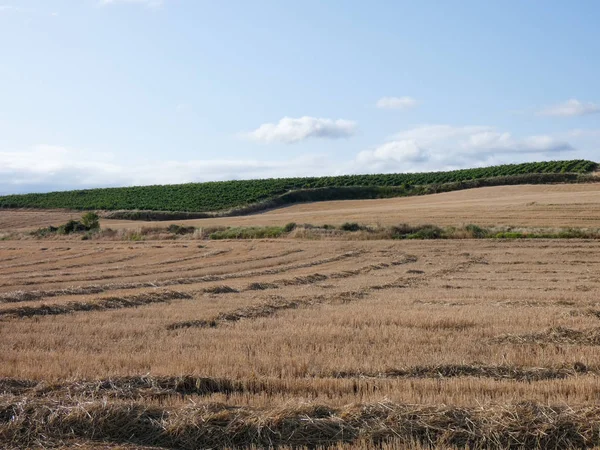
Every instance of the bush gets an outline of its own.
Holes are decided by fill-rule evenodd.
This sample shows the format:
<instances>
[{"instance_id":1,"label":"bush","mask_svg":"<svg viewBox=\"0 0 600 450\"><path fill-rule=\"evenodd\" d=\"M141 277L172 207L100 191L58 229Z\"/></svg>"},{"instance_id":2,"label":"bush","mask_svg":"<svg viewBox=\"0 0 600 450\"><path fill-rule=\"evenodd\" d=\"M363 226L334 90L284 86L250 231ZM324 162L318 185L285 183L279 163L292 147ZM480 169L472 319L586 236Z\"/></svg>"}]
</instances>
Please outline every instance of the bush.
<instances>
[{"instance_id":1,"label":"bush","mask_svg":"<svg viewBox=\"0 0 600 450\"><path fill-rule=\"evenodd\" d=\"M472 224L468 224L465 228L472 236L473 238L477 238L478 239L487 237L489 233L488 232L487 230L477 225Z\"/></svg>"},{"instance_id":2,"label":"bush","mask_svg":"<svg viewBox=\"0 0 600 450\"><path fill-rule=\"evenodd\" d=\"M173 224L167 228L168 232L178 235L180 235L191 234L195 232L196 228L193 226L184 226Z\"/></svg>"},{"instance_id":3,"label":"bush","mask_svg":"<svg viewBox=\"0 0 600 450\"><path fill-rule=\"evenodd\" d=\"M406 224L400 224L400 225L391 227L391 239L439 239L444 237L444 231L442 228L432 225L423 225L413 226Z\"/></svg>"},{"instance_id":4,"label":"bush","mask_svg":"<svg viewBox=\"0 0 600 450\"><path fill-rule=\"evenodd\" d=\"M88 212L84 214L83 215L81 219L81 224L89 230L95 230L100 228L99 219L100 219L97 213L93 212Z\"/></svg>"},{"instance_id":5,"label":"bush","mask_svg":"<svg viewBox=\"0 0 600 450\"><path fill-rule=\"evenodd\" d=\"M88 212L82 216L81 220L79 221L71 219L66 223L58 227L50 226L45 228L41 228L31 233L31 235L38 237L45 237L56 234L65 235L80 232L87 232L85 239L91 239L91 232L98 231L100 227L99 224L99 216L94 212Z\"/></svg>"},{"instance_id":6,"label":"bush","mask_svg":"<svg viewBox=\"0 0 600 450\"><path fill-rule=\"evenodd\" d=\"M43 228L39 228L39 229L32 232L31 231L31 235L38 237L45 237L54 234L58 231L58 228L53 226L48 226L50 227Z\"/></svg>"},{"instance_id":7,"label":"bush","mask_svg":"<svg viewBox=\"0 0 600 450\"><path fill-rule=\"evenodd\" d=\"M558 237L561 238L588 238L594 233L590 233L583 230L570 228L570 229L563 230L558 233Z\"/></svg>"},{"instance_id":8,"label":"bush","mask_svg":"<svg viewBox=\"0 0 600 450\"><path fill-rule=\"evenodd\" d=\"M226 239L251 239L274 238L280 237L284 232L284 227L268 226L265 227L234 227L221 231L217 231L210 234L209 238L213 240Z\"/></svg>"},{"instance_id":9,"label":"bush","mask_svg":"<svg viewBox=\"0 0 600 450\"><path fill-rule=\"evenodd\" d=\"M340 229L344 231L353 232L360 231L361 227L358 223L352 222L346 222L340 226Z\"/></svg>"},{"instance_id":10,"label":"bush","mask_svg":"<svg viewBox=\"0 0 600 450\"><path fill-rule=\"evenodd\" d=\"M284 227L284 231L287 233L288 233L294 230L297 226L298 225L294 222L289 222L291 223L287 223Z\"/></svg>"},{"instance_id":11,"label":"bush","mask_svg":"<svg viewBox=\"0 0 600 450\"><path fill-rule=\"evenodd\" d=\"M391 232L392 238L399 239L404 238L405 236L415 232L417 228L407 225L409 224L399 224L401 225L393 226L391 228Z\"/></svg>"},{"instance_id":12,"label":"bush","mask_svg":"<svg viewBox=\"0 0 600 450\"><path fill-rule=\"evenodd\" d=\"M425 225L421 227L415 232L409 235L405 238L410 239L439 239L443 237L444 231L439 227L432 225Z\"/></svg>"},{"instance_id":13,"label":"bush","mask_svg":"<svg viewBox=\"0 0 600 450\"><path fill-rule=\"evenodd\" d=\"M80 222L75 220L69 220L66 224L62 225L57 229L57 233L65 235L70 234L76 232L88 231L88 228Z\"/></svg>"}]
</instances>

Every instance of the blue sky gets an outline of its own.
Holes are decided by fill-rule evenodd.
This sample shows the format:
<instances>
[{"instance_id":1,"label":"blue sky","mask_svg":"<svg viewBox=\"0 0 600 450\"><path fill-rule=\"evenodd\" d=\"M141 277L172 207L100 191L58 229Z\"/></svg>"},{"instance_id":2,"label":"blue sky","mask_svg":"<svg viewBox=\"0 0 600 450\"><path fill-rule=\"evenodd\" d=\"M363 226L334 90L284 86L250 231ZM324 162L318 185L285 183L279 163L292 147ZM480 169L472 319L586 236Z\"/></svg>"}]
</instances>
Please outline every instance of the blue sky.
<instances>
[{"instance_id":1,"label":"blue sky","mask_svg":"<svg viewBox=\"0 0 600 450\"><path fill-rule=\"evenodd\" d=\"M0 193L32 192L88 187L176 183L195 181L352 173L427 171L547 159L600 159L600 3L596 1L421 1L354 1L52 0L0 0Z\"/></svg>"}]
</instances>

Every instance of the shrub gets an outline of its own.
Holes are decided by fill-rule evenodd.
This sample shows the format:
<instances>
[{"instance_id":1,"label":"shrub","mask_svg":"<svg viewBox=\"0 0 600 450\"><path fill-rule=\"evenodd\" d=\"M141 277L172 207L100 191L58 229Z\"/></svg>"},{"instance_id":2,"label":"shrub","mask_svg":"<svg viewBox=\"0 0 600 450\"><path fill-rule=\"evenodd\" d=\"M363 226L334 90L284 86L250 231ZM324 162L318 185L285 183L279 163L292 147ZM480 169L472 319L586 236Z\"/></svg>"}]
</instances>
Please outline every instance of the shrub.
<instances>
[{"instance_id":1,"label":"shrub","mask_svg":"<svg viewBox=\"0 0 600 450\"><path fill-rule=\"evenodd\" d=\"M439 239L443 237L444 231L439 227L432 225L422 225L417 231L406 236L407 239Z\"/></svg>"},{"instance_id":2,"label":"shrub","mask_svg":"<svg viewBox=\"0 0 600 450\"><path fill-rule=\"evenodd\" d=\"M558 237L561 238L589 238L592 233L587 232L583 230L570 228L570 229L563 230L558 233Z\"/></svg>"},{"instance_id":3,"label":"shrub","mask_svg":"<svg viewBox=\"0 0 600 450\"><path fill-rule=\"evenodd\" d=\"M81 219L81 224L89 230L95 230L100 228L99 219L98 213L92 212L91 211L84 214L83 215Z\"/></svg>"},{"instance_id":4,"label":"shrub","mask_svg":"<svg viewBox=\"0 0 600 450\"><path fill-rule=\"evenodd\" d=\"M407 224L399 224L401 225L393 226L391 228L391 232L392 238L399 239L401 239L410 234L415 232L415 227L410 226Z\"/></svg>"},{"instance_id":5,"label":"shrub","mask_svg":"<svg viewBox=\"0 0 600 450\"><path fill-rule=\"evenodd\" d=\"M126 234L126 239L128 240L138 242L136 241L141 241L143 240L143 236L141 232L139 231L133 231L131 232Z\"/></svg>"},{"instance_id":6,"label":"shrub","mask_svg":"<svg viewBox=\"0 0 600 450\"><path fill-rule=\"evenodd\" d=\"M225 239L251 239L274 238L280 237L284 232L284 227L269 226L264 227L236 227L230 228L220 231L216 231L210 234L209 238L214 240Z\"/></svg>"},{"instance_id":7,"label":"shrub","mask_svg":"<svg viewBox=\"0 0 600 450\"><path fill-rule=\"evenodd\" d=\"M196 230L194 226L184 226L173 224L166 229L171 233L179 235L191 234L195 232L195 230Z\"/></svg>"},{"instance_id":8,"label":"shrub","mask_svg":"<svg viewBox=\"0 0 600 450\"><path fill-rule=\"evenodd\" d=\"M74 220L69 220L67 223L58 227L57 232L59 234L64 234L62 235L70 234L75 232L88 231L88 229L85 225L78 221Z\"/></svg>"},{"instance_id":9,"label":"shrub","mask_svg":"<svg viewBox=\"0 0 600 450\"><path fill-rule=\"evenodd\" d=\"M41 228L31 233L31 235L38 237L44 237L55 234L67 235L72 233L83 232L88 232L86 239L88 239L92 236L90 232L99 230L99 216L94 212L88 212L83 215L80 221L71 219L66 223L58 227L50 226L45 228Z\"/></svg>"},{"instance_id":10,"label":"shrub","mask_svg":"<svg viewBox=\"0 0 600 450\"><path fill-rule=\"evenodd\" d=\"M50 227L43 228L39 228L39 229L32 232L31 231L31 235L38 237L45 237L54 234L58 231L58 228L53 226L48 226Z\"/></svg>"},{"instance_id":11,"label":"shrub","mask_svg":"<svg viewBox=\"0 0 600 450\"><path fill-rule=\"evenodd\" d=\"M413 226L406 224L402 224L391 227L390 234L392 239L439 239L445 237L444 231L442 228L432 225L421 225Z\"/></svg>"},{"instance_id":12,"label":"shrub","mask_svg":"<svg viewBox=\"0 0 600 450\"><path fill-rule=\"evenodd\" d=\"M519 232L512 232L506 231L508 232L500 232L495 234L494 237L500 239L517 239L524 238L527 236L523 233Z\"/></svg>"},{"instance_id":13,"label":"shrub","mask_svg":"<svg viewBox=\"0 0 600 450\"><path fill-rule=\"evenodd\" d=\"M340 229L344 231L353 232L360 231L361 227L358 223L352 222L346 222L340 226Z\"/></svg>"},{"instance_id":14,"label":"shrub","mask_svg":"<svg viewBox=\"0 0 600 450\"><path fill-rule=\"evenodd\" d=\"M477 225L472 224L468 224L465 228L471 234L473 238L484 238L488 236L489 232L485 229Z\"/></svg>"},{"instance_id":15,"label":"shrub","mask_svg":"<svg viewBox=\"0 0 600 450\"><path fill-rule=\"evenodd\" d=\"M287 234L295 229L296 229L297 225L295 222L289 222L291 223L287 223L284 227L284 230Z\"/></svg>"}]
</instances>

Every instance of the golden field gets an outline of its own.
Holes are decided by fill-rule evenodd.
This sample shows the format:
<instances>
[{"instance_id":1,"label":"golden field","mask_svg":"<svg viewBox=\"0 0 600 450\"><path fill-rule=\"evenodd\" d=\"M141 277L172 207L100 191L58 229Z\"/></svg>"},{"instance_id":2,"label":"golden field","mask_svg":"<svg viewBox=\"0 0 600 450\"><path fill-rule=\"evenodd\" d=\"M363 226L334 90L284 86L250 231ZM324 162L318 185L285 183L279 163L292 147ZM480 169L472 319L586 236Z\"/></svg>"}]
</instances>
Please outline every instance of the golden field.
<instances>
[{"instance_id":1,"label":"golden field","mask_svg":"<svg viewBox=\"0 0 600 450\"><path fill-rule=\"evenodd\" d=\"M157 448L317 447L346 448L532 448L592 447L600 444L600 299L600 241L590 240L472 240L378 241L285 239L230 241L183 239L133 242L113 240L33 239L0 241L0 447ZM248 217L189 221L197 226L302 223L412 223L599 227L600 185L555 185L488 188L415 198L320 203L296 206ZM17 229L27 211L0 211L3 231ZM47 226L67 213L39 212L35 226ZM140 222L105 222L102 226L139 227Z\"/></svg>"}]
</instances>

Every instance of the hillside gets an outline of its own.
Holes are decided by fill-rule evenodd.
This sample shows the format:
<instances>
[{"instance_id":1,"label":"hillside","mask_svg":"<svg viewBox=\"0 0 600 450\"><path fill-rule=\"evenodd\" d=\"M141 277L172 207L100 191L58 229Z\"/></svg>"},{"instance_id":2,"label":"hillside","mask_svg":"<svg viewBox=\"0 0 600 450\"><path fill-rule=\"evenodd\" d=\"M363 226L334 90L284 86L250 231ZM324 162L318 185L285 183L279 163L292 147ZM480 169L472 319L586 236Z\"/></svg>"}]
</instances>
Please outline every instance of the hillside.
<instances>
[{"instance_id":1,"label":"hillside","mask_svg":"<svg viewBox=\"0 0 600 450\"><path fill-rule=\"evenodd\" d=\"M469 224L491 227L495 226L536 227L545 228L574 227L597 229L600 225L600 183L572 183L568 184L499 186L464 190L430 195L379 199L331 201L297 204L268 211L264 213L233 217L216 217L186 220L178 219L167 220L160 223L148 221L102 218L101 227L116 230L135 230L176 225L206 229L213 227L252 227L281 226L290 223L339 226L347 221L368 225L392 226L403 223L460 227ZM72 219L79 219L82 213L63 210L45 210L19 209L0 211L0 240L3 233L26 232L49 226L59 226Z\"/></svg>"},{"instance_id":2,"label":"hillside","mask_svg":"<svg viewBox=\"0 0 600 450\"><path fill-rule=\"evenodd\" d=\"M289 178L214 182L80 190L36 194L10 195L0 197L0 208L64 208L78 210L137 210L193 212L200 213L241 208L260 203L259 207L241 212L251 212L269 207L308 201L395 197L449 191L473 187L510 184L536 184L579 181L579 175L590 173L598 168L598 163L582 160L514 164L441 172L398 174L350 175L326 177Z\"/></svg>"},{"instance_id":3,"label":"hillside","mask_svg":"<svg viewBox=\"0 0 600 450\"><path fill-rule=\"evenodd\" d=\"M485 226L546 227L569 227L598 228L600 224L600 183L578 183L570 184L502 186L487 187L421 196L358 200L329 201L291 205L262 213L242 216L166 221L159 223L150 221L103 219L102 226L114 229L126 229L135 230L141 227L165 227L176 224L200 228L215 227L246 227L281 226L290 223L322 225L326 224L338 226L346 222L356 222L361 224L390 226L402 223L419 224L434 224L440 226L460 226L472 223ZM11 214L22 214L20 222L28 224L35 220L32 216L40 216L41 212L23 210ZM56 221L55 226L67 221L66 211L63 220Z\"/></svg>"}]
</instances>

